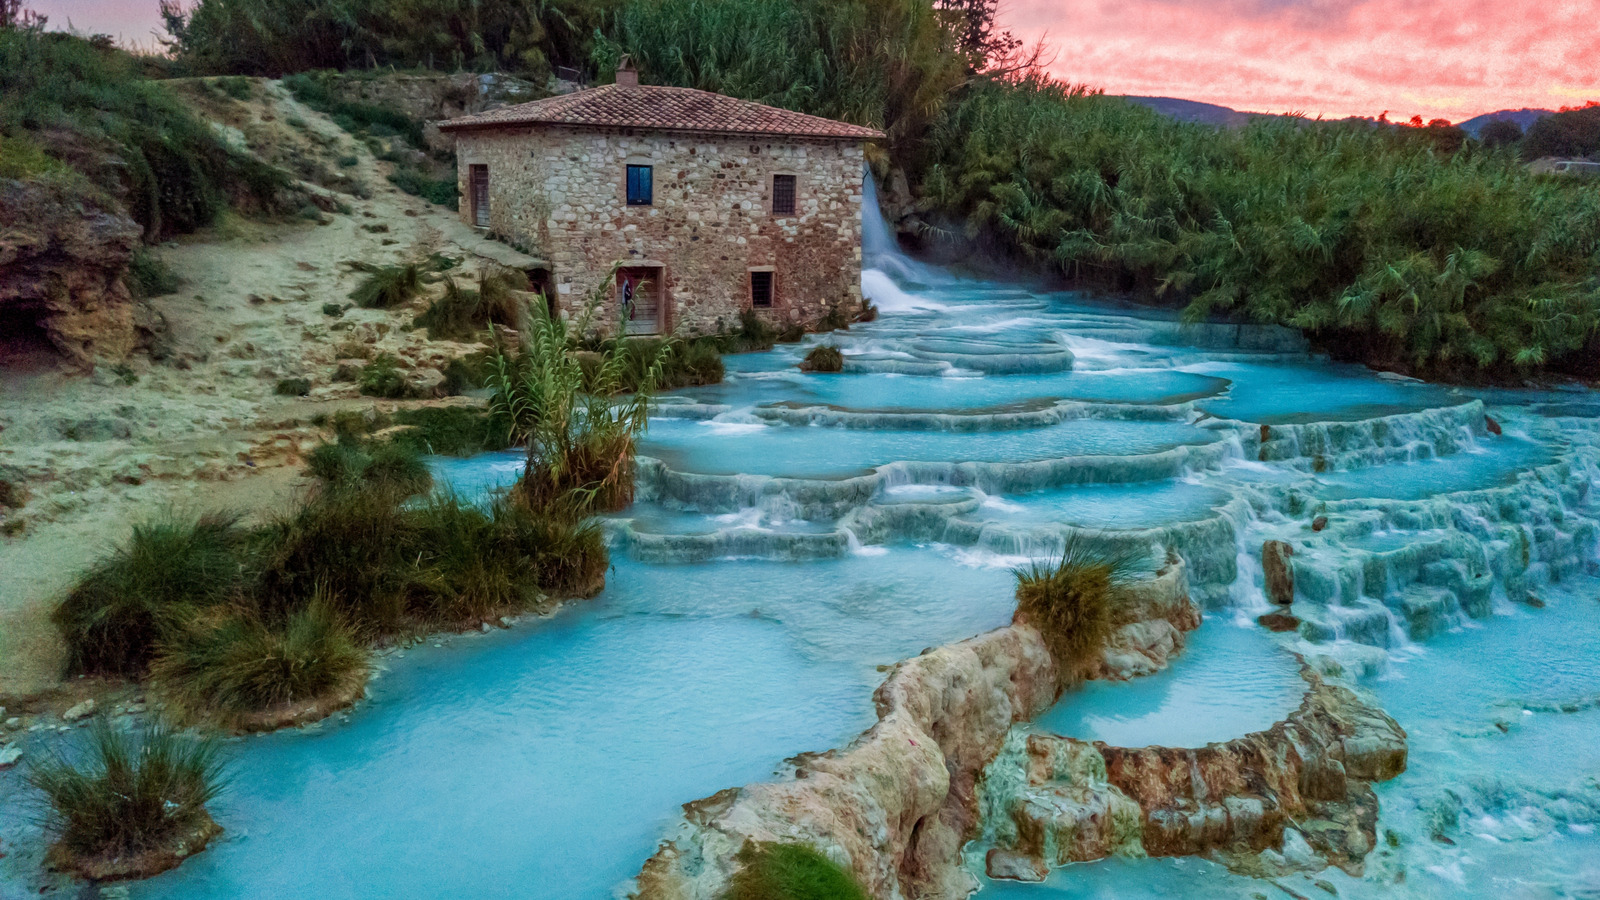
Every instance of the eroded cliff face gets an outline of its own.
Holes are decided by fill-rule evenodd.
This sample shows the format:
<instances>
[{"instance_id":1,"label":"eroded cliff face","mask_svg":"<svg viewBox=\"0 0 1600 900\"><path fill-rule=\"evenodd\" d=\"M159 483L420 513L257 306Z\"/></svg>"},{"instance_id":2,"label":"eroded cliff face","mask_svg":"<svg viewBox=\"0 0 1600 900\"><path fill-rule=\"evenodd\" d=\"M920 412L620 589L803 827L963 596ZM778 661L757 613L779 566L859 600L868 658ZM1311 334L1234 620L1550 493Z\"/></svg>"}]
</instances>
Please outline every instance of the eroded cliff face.
<instances>
[{"instance_id":1,"label":"eroded cliff face","mask_svg":"<svg viewBox=\"0 0 1600 900\"><path fill-rule=\"evenodd\" d=\"M1404 771L1407 759L1406 734L1392 718L1306 669L1310 689L1298 710L1270 729L1197 749L1114 747L1017 729L983 780L983 805L990 822L986 865L991 877L1042 881L1051 867L1111 856L1177 856L1215 853L1243 868L1271 867L1287 847L1309 846L1317 867L1333 864L1357 875L1374 845L1378 803L1370 783L1387 780ZM1277 854L1266 861L1251 858L1265 850Z\"/></svg>"},{"instance_id":2,"label":"eroded cliff face","mask_svg":"<svg viewBox=\"0 0 1600 900\"><path fill-rule=\"evenodd\" d=\"M1017 724L1045 711L1059 698L1063 679L1039 632L1026 624L1016 625L933 651L898 665L874 696L880 721L845 749L795 758L793 778L732 789L686 806L686 820L677 838L665 843L639 874L635 896L644 900L712 900L722 895L739 864L735 856L746 842L797 842L811 845L852 871L875 898L963 898L977 885L962 865L962 846L981 831L978 782ZM1200 616L1189 599L1184 565L1174 559L1151 581L1133 587L1118 598L1121 642L1105 656L1100 672L1125 677L1137 670L1162 664L1181 644L1181 628L1197 626Z\"/></svg>"},{"instance_id":3,"label":"eroded cliff face","mask_svg":"<svg viewBox=\"0 0 1600 900\"><path fill-rule=\"evenodd\" d=\"M158 316L133 298L122 279L142 231L132 219L52 182L0 180L0 277L0 313L13 331L36 326L68 361L88 369L96 360L121 361L160 326Z\"/></svg>"}]
</instances>

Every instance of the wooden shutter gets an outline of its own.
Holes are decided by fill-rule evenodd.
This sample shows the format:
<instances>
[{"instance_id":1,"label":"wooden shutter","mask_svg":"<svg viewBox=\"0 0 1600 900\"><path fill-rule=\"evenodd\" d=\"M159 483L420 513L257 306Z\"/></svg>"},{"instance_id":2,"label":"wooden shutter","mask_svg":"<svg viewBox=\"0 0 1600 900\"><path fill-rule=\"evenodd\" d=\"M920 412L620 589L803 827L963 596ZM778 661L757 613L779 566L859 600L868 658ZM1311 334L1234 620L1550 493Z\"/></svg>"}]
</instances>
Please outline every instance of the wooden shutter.
<instances>
[{"instance_id":1,"label":"wooden shutter","mask_svg":"<svg viewBox=\"0 0 1600 900\"><path fill-rule=\"evenodd\" d=\"M490 226L489 211L489 182L488 167L484 165L472 165L469 172L473 221L476 226L486 228Z\"/></svg>"}]
</instances>

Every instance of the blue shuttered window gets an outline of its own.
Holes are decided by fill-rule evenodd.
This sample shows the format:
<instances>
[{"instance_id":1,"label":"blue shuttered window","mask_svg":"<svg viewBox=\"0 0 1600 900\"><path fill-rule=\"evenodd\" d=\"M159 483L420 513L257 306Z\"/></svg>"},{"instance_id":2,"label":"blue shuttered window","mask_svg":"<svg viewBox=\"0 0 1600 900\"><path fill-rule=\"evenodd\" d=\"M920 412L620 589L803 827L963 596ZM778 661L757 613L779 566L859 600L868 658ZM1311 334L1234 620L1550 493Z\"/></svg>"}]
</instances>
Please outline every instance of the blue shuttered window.
<instances>
[{"instance_id":1,"label":"blue shuttered window","mask_svg":"<svg viewBox=\"0 0 1600 900\"><path fill-rule=\"evenodd\" d=\"M653 204L653 178L651 166L637 165L627 165L627 205L632 206L648 206Z\"/></svg>"}]
</instances>

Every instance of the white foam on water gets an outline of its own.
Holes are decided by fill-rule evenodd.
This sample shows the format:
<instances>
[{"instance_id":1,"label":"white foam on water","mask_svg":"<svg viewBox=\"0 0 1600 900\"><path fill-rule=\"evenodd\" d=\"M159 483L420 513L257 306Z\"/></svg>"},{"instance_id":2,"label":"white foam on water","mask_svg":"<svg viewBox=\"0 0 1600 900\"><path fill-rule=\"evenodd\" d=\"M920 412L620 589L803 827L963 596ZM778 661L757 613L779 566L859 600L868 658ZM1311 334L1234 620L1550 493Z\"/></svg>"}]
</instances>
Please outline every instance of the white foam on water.
<instances>
[{"instance_id":1,"label":"white foam on water","mask_svg":"<svg viewBox=\"0 0 1600 900\"><path fill-rule=\"evenodd\" d=\"M710 420L699 422L698 426L710 429L715 435L736 435L758 433L771 426L764 423L756 422Z\"/></svg>"},{"instance_id":2,"label":"white foam on water","mask_svg":"<svg viewBox=\"0 0 1600 900\"><path fill-rule=\"evenodd\" d=\"M863 297L872 302L881 312L911 312L922 311L933 312L946 311L951 307L925 297L913 294L901 288L889 274L879 269L867 269L862 272L861 283Z\"/></svg>"}]
</instances>

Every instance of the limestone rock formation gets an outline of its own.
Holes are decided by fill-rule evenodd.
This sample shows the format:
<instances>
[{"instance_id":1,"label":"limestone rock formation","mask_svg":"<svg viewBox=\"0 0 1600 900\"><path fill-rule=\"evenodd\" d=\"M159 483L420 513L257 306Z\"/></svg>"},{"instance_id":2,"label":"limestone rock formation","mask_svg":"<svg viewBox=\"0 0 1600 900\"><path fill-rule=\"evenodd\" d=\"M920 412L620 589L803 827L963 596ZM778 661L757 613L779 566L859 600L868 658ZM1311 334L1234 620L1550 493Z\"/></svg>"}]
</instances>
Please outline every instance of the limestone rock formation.
<instances>
[{"instance_id":1,"label":"limestone rock formation","mask_svg":"<svg viewBox=\"0 0 1600 900\"><path fill-rule=\"evenodd\" d=\"M1090 673L1092 678L1104 680L1123 680L1150 675L1166 668L1170 659L1185 647L1187 633L1199 627L1201 615L1198 608L1189 597L1185 567L1174 554L1154 579L1125 586L1118 591L1113 622L1114 628L1097 668Z\"/></svg>"},{"instance_id":2,"label":"limestone rock formation","mask_svg":"<svg viewBox=\"0 0 1600 900\"><path fill-rule=\"evenodd\" d=\"M155 315L131 296L122 279L142 229L126 215L105 208L61 185L36 181L0 180L0 267L0 321L15 329L37 326L66 359L88 370L96 360L123 360L159 322Z\"/></svg>"},{"instance_id":3,"label":"limestone rock formation","mask_svg":"<svg viewBox=\"0 0 1600 900\"><path fill-rule=\"evenodd\" d=\"M976 886L962 866L961 847L980 832L981 817L978 782L987 765L1000 753L1015 724L1038 715L1058 700L1063 680L1039 631L1021 623L901 662L874 695L879 722L845 749L797 757L792 779L731 789L686 806L685 827L646 863L636 882L639 900L712 900L721 896L740 865L736 856L747 841L807 843L853 872L873 897L962 898ZM1182 645L1181 631L1198 626L1199 614L1189 599L1185 566L1173 557L1154 580L1132 586L1118 597L1121 644L1107 655L1103 671L1114 676L1136 666L1121 667L1121 655L1139 658L1138 666L1153 667ZM1038 868L1039 862L999 856L996 868L1020 873ZM1138 811L1124 802L1125 817Z\"/></svg>"},{"instance_id":4,"label":"limestone rock formation","mask_svg":"<svg viewBox=\"0 0 1600 900\"><path fill-rule=\"evenodd\" d=\"M1391 717L1365 704L1350 690L1327 684L1308 668L1304 674L1311 687L1299 709L1268 730L1196 749L1114 747L1017 729L983 778L983 807L991 818L989 832L1000 853L989 870L990 877L1025 877L1040 868L1119 855L1184 856L1210 853L1249 854L1283 847L1286 828L1295 828L1321 860L1359 875L1365 855L1374 847L1378 805L1369 782L1388 780L1406 769L1406 734Z\"/></svg>"}]
</instances>

